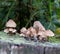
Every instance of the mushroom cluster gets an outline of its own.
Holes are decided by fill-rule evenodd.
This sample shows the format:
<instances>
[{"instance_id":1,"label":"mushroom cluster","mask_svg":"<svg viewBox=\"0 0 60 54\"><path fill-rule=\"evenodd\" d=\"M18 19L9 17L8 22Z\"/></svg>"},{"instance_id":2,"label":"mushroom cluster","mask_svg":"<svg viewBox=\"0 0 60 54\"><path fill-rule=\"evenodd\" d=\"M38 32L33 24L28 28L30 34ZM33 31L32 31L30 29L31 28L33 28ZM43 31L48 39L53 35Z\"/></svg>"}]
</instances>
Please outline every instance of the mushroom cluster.
<instances>
[{"instance_id":1,"label":"mushroom cluster","mask_svg":"<svg viewBox=\"0 0 60 54\"><path fill-rule=\"evenodd\" d=\"M41 40L46 41L48 40L48 37L50 37L54 36L54 33L50 30L46 30L42 24L41 25L40 21L35 21L33 25L34 26L29 27L28 29L24 27L20 29L20 36L24 37L25 39L37 41L38 40L39 41L43 41ZM6 28L4 30L5 33L10 34L16 34L17 30L15 29L16 27L16 23L11 19L6 23L5 27L6 25Z\"/></svg>"},{"instance_id":2,"label":"mushroom cluster","mask_svg":"<svg viewBox=\"0 0 60 54\"><path fill-rule=\"evenodd\" d=\"M34 26L32 26L27 29L24 27L20 30L20 36L22 36L28 39L33 40L37 40L35 41L39 40L37 41L43 41L41 40L46 41L48 40L48 37L54 36L54 33L50 30L46 30L42 24L41 25L40 21L35 21L33 25Z\"/></svg>"},{"instance_id":3,"label":"mushroom cluster","mask_svg":"<svg viewBox=\"0 0 60 54\"><path fill-rule=\"evenodd\" d=\"M14 34L15 34L17 30L15 29L16 27L16 23L11 19L6 23L5 27L6 25L6 28L4 30L5 33Z\"/></svg>"}]
</instances>

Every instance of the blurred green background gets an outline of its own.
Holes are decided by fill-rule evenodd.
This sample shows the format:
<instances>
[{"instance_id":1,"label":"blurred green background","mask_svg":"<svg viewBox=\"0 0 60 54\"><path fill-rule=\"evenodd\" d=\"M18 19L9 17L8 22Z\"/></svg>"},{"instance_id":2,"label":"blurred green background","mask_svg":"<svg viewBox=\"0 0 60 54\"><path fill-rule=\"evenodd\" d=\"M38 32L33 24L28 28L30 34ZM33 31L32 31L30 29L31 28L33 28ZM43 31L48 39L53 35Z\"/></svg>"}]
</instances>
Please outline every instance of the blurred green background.
<instances>
[{"instance_id":1,"label":"blurred green background","mask_svg":"<svg viewBox=\"0 0 60 54\"><path fill-rule=\"evenodd\" d=\"M20 28L21 29L23 27L27 27L28 29L28 27L33 25L33 23L35 20L39 20L43 25L46 29L50 29L55 32L59 34L60 34L60 0L0 0L0 30L3 30L5 28L5 24L9 19L13 19L17 24L17 28L18 32Z\"/></svg>"}]
</instances>

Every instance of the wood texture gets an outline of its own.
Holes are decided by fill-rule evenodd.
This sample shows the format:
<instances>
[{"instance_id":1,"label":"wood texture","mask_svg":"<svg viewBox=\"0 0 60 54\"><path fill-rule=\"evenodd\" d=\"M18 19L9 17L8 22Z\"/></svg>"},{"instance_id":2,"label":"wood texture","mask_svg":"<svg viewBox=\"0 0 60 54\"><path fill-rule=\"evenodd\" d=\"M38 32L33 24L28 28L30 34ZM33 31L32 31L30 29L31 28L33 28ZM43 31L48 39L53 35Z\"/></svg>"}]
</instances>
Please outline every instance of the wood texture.
<instances>
[{"instance_id":1,"label":"wood texture","mask_svg":"<svg viewBox=\"0 0 60 54\"><path fill-rule=\"evenodd\" d=\"M0 41L0 54L60 54L60 44L58 48L58 46L51 46L53 47L49 46L44 46L42 45L36 46L25 44L15 45L7 43L1 43Z\"/></svg>"}]
</instances>

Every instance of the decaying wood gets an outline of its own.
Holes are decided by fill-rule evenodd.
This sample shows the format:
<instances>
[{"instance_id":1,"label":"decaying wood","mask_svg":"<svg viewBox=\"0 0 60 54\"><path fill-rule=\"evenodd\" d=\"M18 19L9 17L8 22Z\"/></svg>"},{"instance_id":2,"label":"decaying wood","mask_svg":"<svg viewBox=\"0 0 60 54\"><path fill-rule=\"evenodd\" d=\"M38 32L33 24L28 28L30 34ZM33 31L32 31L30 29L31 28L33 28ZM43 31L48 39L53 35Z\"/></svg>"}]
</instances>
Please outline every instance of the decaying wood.
<instances>
[{"instance_id":1,"label":"decaying wood","mask_svg":"<svg viewBox=\"0 0 60 54\"><path fill-rule=\"evenodd\" d=\"M0 42L0 54L60 54L60 44L56 45L53 46L52 44L48 45L50 44L46 44L44 47L43 44L41 45L35 45L37 46L26 44L14 45L15 44L4 43Z\"/></svg>"}]
</instances>

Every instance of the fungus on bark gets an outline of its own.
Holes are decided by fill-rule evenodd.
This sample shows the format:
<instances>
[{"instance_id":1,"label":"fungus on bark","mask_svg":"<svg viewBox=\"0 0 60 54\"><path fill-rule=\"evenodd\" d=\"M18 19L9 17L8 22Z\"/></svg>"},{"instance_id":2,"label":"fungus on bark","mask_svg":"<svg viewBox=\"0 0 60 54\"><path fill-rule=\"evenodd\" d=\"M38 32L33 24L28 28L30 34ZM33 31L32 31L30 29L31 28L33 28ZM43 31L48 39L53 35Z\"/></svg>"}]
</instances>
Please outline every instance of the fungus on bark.
<instances>
[{"instance_id":1,"label":"fungus on bark","mask_svg":"<svg viewBox=\"0 0 60 54\"><path fill-rule=\"evenodd\" d=\"M4 31L5 33L14 34L16 33L16 28L15 30L16 26L16 23L11 19L6 23L5 27L6 25L6 29Z\"/></svg>"},{"instance_id":2,"label":"fungus on bark","mask_svg":"<svg viewBox=\"0 0 60 54\"><path fill-rule=\"evenodd\" d=\"M46 30L42 24L38 21L35 21L33 25L34 29L35 28L37 32L37 39L40 40L44 40L42 39L47 40L48 38L46 37L50 37L55 35L54 34L51 30Z\"/></svg>"},{"instance_id":3,"label":"fungus on bark","mask_svg":"<svg viewBox=\"0 0 60 54\"><path fill-rule=\"evenodd\" d=\"M23 28L21 28L20 32L20 36L21 36L25 37L26 35L27 30L24 26Z\"/></svg>"},{"instance_id":4,"label":"fungus on bark","mask_svg":"<svg viewBox=\"0 0 60 54\"><path fill-rule=\"evenodd\" d=\"M44 38L45 41L49 39L47 38L50 37L54 36L54 33L50 30L47 30L43 31L39 31L37 35L37 36L39 40L43 40Z\"/></svg>"}]
</instances>

